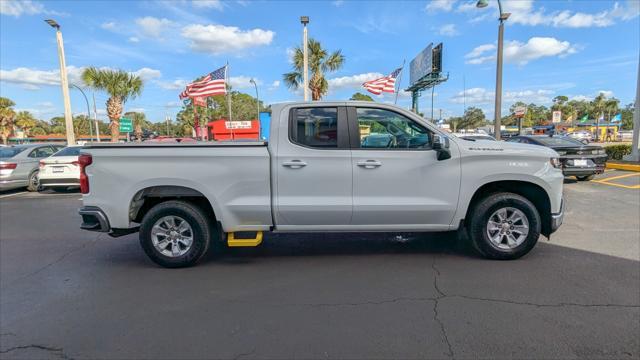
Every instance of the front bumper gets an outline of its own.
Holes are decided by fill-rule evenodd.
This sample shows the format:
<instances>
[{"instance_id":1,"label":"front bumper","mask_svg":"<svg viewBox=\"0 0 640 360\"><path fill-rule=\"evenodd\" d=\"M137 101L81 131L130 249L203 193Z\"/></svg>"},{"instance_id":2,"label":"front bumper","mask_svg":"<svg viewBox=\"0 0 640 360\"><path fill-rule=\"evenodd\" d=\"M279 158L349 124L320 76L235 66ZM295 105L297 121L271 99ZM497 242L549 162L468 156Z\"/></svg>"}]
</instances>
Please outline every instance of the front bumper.
<instances>
[{"instance_id":1,"label":"front bumper","mask_svg":"<svg viewBox=\"0 0 640 360\"><path fill-rule=\"evenodd\" d=\"M554 232L562 225L564 217L564 211L565 203L564 198L561 202L560 210L559 212L554 214L553 212L551 215L551 224L550 233Z\"/></svg>"}]
</instances>

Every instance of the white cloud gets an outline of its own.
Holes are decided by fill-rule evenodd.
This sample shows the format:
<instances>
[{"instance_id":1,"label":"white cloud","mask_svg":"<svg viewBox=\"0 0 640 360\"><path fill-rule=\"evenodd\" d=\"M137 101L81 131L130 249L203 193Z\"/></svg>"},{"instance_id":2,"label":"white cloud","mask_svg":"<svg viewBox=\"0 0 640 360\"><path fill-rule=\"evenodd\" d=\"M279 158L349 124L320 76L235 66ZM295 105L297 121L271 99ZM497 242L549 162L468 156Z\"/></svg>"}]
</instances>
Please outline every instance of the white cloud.
<instances>
[{"instance_id":1,"label":"white cloud","mask_svg":"<svg viewBox=\"0 0 640 360\"><path fill-rule=\"evenodd\" d=\"M198 8L209 8L221 11L224 9L224 4L219 0L193 0L192 5L193 3L193 7Z\"/></svg>"},{"instance_id":2,"label":"white cloud","mask_svg":"<svg viewBox=\"0 0 640 360\"><path fill-rule=\"evenodd\" d=\"M176 101L170 101L165 104L165 107L180 107L184 104L182 102Z\"/></svg>"},{"instance_id":3,"label":"white cloud","mask_svg":"<svg viewBox=\"0 0 640 360\"><path fill-rule=\"evenodd\" d=\"M333 2L332 0L332 5L336 7L340 7L344 4L344 0L334 0Z\"/></svg>"},{"instance_id":4,"label":"white cloud","mask_svg":"<svg viewBox=\"0 0 640 360\"><path fill-rule=\"evenodd\" d=\"M0 70L0 81L5 82L18 84L25 89L30 90L38 90L42 86L60 86L60 74L59 70L41 70L21 67L11 70ZM82 85L81 74L85 67L67 66L68 82ZM161 71L148 68L142 68L131 73L139 76L146 80L155 79L161 77ZM103 69L110 69L108 68L100 68Z\"/></svg>"},{"instance_id":5,"label":"white cloud","mask_svg":"<svg viewBox=\"0 0 640 360\"><path fill-rule=\"evenodd\" d=\"M295 55L296 50L293 48L289 47L287 48L286 49L286 54L288 63L293 64L293 60Z\"/></svg>"},{"instance_id":6,"label":"white cloud","mask_svg":"<svg viewBox=\"0 0 640 360\"><path fill-rule=\"evenodd\" d=\"M606 98L610 98L614 96L614 95L613 91L609 90L601 90L597 92L600 94L604 95Z\"/></svg>"},{"instance_id":7,"label":"white cloud","mask_svg":"<svg viewBox=\"0 0 640 360\"><path fill-rule=\"evenodd\" d=\"M169 81L158 81L157 83L162 89L169 90L180 90L184 89L189 82L189 81L182 79L175 79L177 80Z\"/></svg>"},{"instance_id":8,"label":"white cloud","mask_svg":"<svg viewBox=\"0 0 640 360\"><path fill-rule=\"evenodd\" d=\"M504 47L504 56L505 62L517 63L519 65L524 65L533 60L545 57L564 57L576 53L579 49L567 41L561 41L552 37L532 37L525 43L517 41L506 41ZM495 55L487 53L495 49L495 45L491 44L485 44L475 48L469 53L465 55L468 64L480 64L495 60Z\"/></svg>"},{"instance_id":9,"label":"white cloud","mask_svg":"<svg viewBox=\"0 0 640 360\"><path fill-rule=\"evenodd\" d=\"M548 89L539 89L536 90L505 91L503 94L503 101L505 105L521 101L527 103L538 103L536 104L550 103L553 95L555 91ZM451 103L461 104L465 103L469 105L489 104L495 102L495 92L482 88L471 88L464 91L459 92L450 99Z\"/></svg>"},{"instance_id":10,"label":"white cloud","mask_svg":"<svg viewBox=\"0 0 640 360\"><path fill-rule=\"evenodd\" d=\"M375 72L366 73L349 76L340 77L331 79L328 79L329 88L332 90L343 89L357 89L362 88L362 83L371 80L384 76L383 74Z\"/></svg>"},{"instance_id":11,"label":"white cloud","mask_svg":"<svg viewBox=\"0 0 640 360\"><path fill-rule=\"evenodd\" d=\"M42 3L34 1L28 0L0 0L0 14L10 16L19 17L24 14L25 15L47 14L54 15L65 15L54 11L47 10Z\"/></svg>"},{"instance_id":12,"label":"white cloud","mask_svg":"<svg viewBox=\"0 0 640 360\"><path fill-rule=\"evenodd\" d=\"M138 37L132 36L133 37L129 37L128 40L130 42L134 43L138 43L140 41Z\"/></svg>"},{"instance_id":13,"label":"white cloud","mask_svg":"<svg viewBox=\"0 0 640 360\"><path fill-rule=\"evenodd\" d=\"M100 27L103 29L107 30L112 31L117 28L117 24L115 22L111 21L112 22L108 22L102 23Z\"/></svg>"},{"instance_id":14,"label":"white cloud","mask_svg":"<svg viewBox=\"0 0 640 360\"><path fill-rule=\"evenodd\" d=\"M155 38L162 38L162 34L170 27L173 25L173 22L167 19L163 18L161 19L149 16L141 18L135 19L135 22L138 26L142 34L148 37Z\"/></svg>"},{"instance_id":15,"label":"white cloud","mask_svg":"<svg viewBox=\"0 0 640 360\"><path fill-rule=\"evenodd\" d=\"M234 77L230 77L229 80L230 85L235 89L241 89L252 88L255 86L249 81L253 78L245 76L244 76L238 76ZM262 85L262 81L259 80L254 78L254 80L258 86Z\"/></svg>"},{"instance_id":16,"label":"white cloud","mask_svg":"<svg viewBox=\"0 0 640 360\"><path fill-rule=\"evenodd\" d=\"M640 2L637 0L627 0L626 5L621 5L615 1L612 8L595 13L576 12L571 10L565 10L550 12L545 11L542 7L535 9L533 0L519 0L517 1L507 1L503 3L503 11L511 13L508 22L515 24L534 26L543 25L557 27L579 28L598 27L607 27L613 25L621 20L624 21L632 19L636 17L640 14ZM473 21L477 21L494 18L488 14L496 12L497 2L490 2L483 15L476 17ZM458 7L458 11L467 12L477 12L475 1L462 4Z\"/></svg>"},{"instance_id":17,"label":"white cloud","mask_svg":"<svg viewBox=\"0 0 640 360\"><path fill-rule=\"evenodd\" d=\"M280 86L280 82L279 80L275 80L271 85L272 88L276 88Z\"/></svg>"},{"instance_id":18,"label":"white cloud","mask_svg":"<svg viewBox=\"0 0 640 360\"><path fill-rule=\"evenodd\" d=\"M444 12L448 12L452 10L455 0L432 0L427 3L427 4L425 8L426 11L430 13L434 13L440 11Z\"/></svg>"},{"instance_id":19,"label":"white cloud","mask_svg":"<svg viewBox=\"0 0 640 360\"><path fill-rule=\"evenodd\" d=\"M438 31L439 34L445 36L454 36L459 35L459 32L456 27L455 24L446 24L442 26L441 26Z\"/></svg>"},{"instance_id":20,"label":"white cloud","mask_svg":"<svg viewBox=\"0 0 640 360\"><path fill-rule=\"evenodd\" d=\"M138 76L143 80L145 81L160 78L162 73L158 70L144 67L136 71L132 72L132 74Z\"/></svg>"},{"instance_id":21,"label":"white cloud","mask_svg":"<svg viewBox=\"0 0 640 360\"><path fill-rule=\"evenodd\" d=\"M275 32L258 28L249 30L241 30L235 26L213 25L189 25L183 28L181 33L183 37L191 41L190 46L194 51L199 52L215 54L232 53L259 46L268 45L272 42Z\"/></svg>"}]
</instances>

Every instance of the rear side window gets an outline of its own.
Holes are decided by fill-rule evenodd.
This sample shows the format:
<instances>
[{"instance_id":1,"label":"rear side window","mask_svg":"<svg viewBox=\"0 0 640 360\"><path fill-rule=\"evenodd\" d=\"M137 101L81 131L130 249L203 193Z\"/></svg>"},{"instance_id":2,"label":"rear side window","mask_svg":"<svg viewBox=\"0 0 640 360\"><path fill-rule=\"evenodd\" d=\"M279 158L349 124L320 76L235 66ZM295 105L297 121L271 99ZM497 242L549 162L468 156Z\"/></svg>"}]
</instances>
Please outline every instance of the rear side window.
<instances>
[{"instance_id":1,"label":"rear side window","mask_svg":"<svg viewBox=\"0 0 640 360\"><path fill-rule=\"evenodd\" d=\"M11 158L15 156L21 152L25 150L25 148L15 147L3 147L1 148L0 149L0 158Z\"/></svg>"},{"instance_id":2,"label":"rear side window","mask_svg":"<svg viewBox=\"0 0 640 360\"><path fill-rule=\"evenodd\" d=\"M54 152L53 148L48 146L46 147L42 147L34 149L28 156L32 158L40 158L47 157L51 156Z\"/></svg>"},{"instance_id":3,"label":"rear side window","mask_svg":"<svg viewBox=\"0 0 640 360\"><path fill-rule=\"evenodd\" d=\"M325 149L338 148L338 109L335 107L317 108L297 108L292 110L291 131L290 133L292 142L308 147Z\"/></svg>"},{"instance_id":4,"label":"rear side window","mask_svg":"<svg viewBox=\"0 0 640 360\"><path fill-rule=\"evenodd\" d=\"M81 148L82 147L68 147L59 151L53 155L51 155L55 157L60 156L78 156L80 152Z\"/></svg>"}]
</instances>

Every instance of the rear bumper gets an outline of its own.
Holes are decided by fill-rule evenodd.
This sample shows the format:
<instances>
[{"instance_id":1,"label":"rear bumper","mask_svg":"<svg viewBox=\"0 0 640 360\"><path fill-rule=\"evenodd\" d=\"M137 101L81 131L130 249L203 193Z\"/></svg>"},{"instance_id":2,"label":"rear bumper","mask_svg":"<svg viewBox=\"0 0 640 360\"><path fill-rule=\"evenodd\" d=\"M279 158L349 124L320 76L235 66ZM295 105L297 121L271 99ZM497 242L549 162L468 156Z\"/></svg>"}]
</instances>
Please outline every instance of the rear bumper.
<instances>
[{"instance_id":1,"label":"rear bumper","mask_svg":"<svg viewBox=\"0 0 640 360\"><path fill-rule=\"evenodd\" d=\"M551 216L551 224L550 233L554 232L562 225L564 217L564 209L565 205L564 198L561 202L560 212L556 213L552 213Z\"/></svg>"},{"instance_id":2,"label":"rear bumper","mask_svg":"<svg viewBox=\"0 0 640 360\"><path fill-rule=\"evenodd\" d=\"M44 187L50 187L63 186L67 187L72 186L80 186L79 179L75 178L40 178L39 181L40 185Z\"/></svg>"},{"instance_id":3,"label":"rear bumper","mask_svg":"<svg viewBox=\"0 0 640 360\"><path fill-rule=\"evenodd\" d=\"M79 209L79 213L82 218L82 223L80 227L85 230L91 231L102 232L110 232L111 228L108 219L104 213L100 208L92 206L86 206Z\"/></svg>"}]
</instances>

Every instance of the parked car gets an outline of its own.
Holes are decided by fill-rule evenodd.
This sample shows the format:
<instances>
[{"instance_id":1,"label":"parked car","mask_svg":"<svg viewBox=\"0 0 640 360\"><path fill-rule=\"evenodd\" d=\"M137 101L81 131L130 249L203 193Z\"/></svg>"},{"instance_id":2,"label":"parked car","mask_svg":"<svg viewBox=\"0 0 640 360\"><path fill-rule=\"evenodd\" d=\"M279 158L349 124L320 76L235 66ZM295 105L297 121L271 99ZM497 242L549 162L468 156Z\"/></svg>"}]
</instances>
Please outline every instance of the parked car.
<instances>
[{"instance_id":1,"label":"parked car","mask_svg":"<svg viewBox=\"0 0 640 360\"><path fill-rule=\"evenodd\" d=\"M82 146L69 146L59 151L47 158L40 160L39 167L39 180L41 188L51 188L55 190L64 190L70 187L79 187L79 181L80 175L78 159Z\"/></svg>"},{"instance_id":2,"label":"parked car","mask_svg":"<svg viewBox=\"0 0 640 360\"><path fill-rule=\"evenodd\" d=\"M479 140L483 140L496 141L496 139L492 136L487 134L477 133L452 133L457 137L466 140L473 140L471 141Z\"/></svg>"},{"instance_id":3,"label":"parked car","mask_svg":"<svg viewBox=\"0 0 640 360\"><path fill-rule=\"evenodd\" d=\"M567 136L571 138L582 142L586 144L590 143L593 139L592 140L593 135L589 131L581 130L579 131L575 131L567 134Z\"/></svg>"},{"instance_id":4,"label":"parked car","mask_svg":"<svg viewBox=\"0 0 640 360\"><path fill-rule=\"evenodd\" d=\"M43 144L29 144L8 146L0 148L0 190L8 190L26 187L30 191L37 191L39 187L39 160L48 157L65 146L58 144Z\"/></svg>"},{"instance_id":5,"label":"parked car","mask_svg":"<svg viewBox=\"0 0 640 360\"><path fill-rule=\"evenodd\" d=\"M273 105L269 141L236 141L182 144L171 143L87 144L79 158L81 169L80 181L83 201L81 228L117 236L138 232L142 248L153 261L164 267L192 266L205 254L211 242L225 239L228 246L258 246L264 231L356 231L452 231L464 228L478 252L490 259L513 259L523 256L533 248L541 234L548 236L561 225L563 217L562 189L564 180L556 152L543 147L503 142L474 142L448 136L434 125L412 112L388 104L364 102L294 102ZM363 147L358 129L376 128L376 133L388 133L399 139L396 145L382 144L377 147Z\"/></svg>"},{"instance_id":6,"label":"parked car","mask_svg":"<svg viewBox=\"0 0 640 360\"><path fill-rule=\"evenodd\" d=\"M620 130L622 131L618 131L616 138L617 141L632 141L633 135L633 131L631 130Z\"/></svg>"},{"instance_id":7,"label":"parked car","mask_svg":"<svg viewBox=\"0 0 640 360\"><path fill-rule=\"evenodd\" d=\"M509 142L516 142L544 146L554 149L560 157L562 171L565 176L574 176L580 181L588 181L593 179L596 174L603 173L606 166L607 157L606 152L602 146L594 145L587 145L580 141L567 137L539 135L533 135L531 136L520 136L505 140Z\"/></svg>"}]
</instances>

